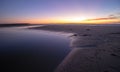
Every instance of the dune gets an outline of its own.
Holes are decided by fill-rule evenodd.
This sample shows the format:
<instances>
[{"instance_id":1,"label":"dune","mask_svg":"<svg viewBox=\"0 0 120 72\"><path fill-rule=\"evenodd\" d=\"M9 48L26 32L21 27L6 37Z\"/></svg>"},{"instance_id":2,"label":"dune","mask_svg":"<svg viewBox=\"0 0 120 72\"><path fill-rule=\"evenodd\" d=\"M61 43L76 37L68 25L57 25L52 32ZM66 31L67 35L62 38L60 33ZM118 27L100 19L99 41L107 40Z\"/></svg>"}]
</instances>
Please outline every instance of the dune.
<instances>
[{"instance_id":1,"label":"dune","mask_svg":"<svg viewBox=\"0 0 120 72\"><path fill-rule=\"evenodd\" d=\"M55 72L120 72L120 25L116 25L112 24L114 25L48 25L40 27L33 27L29 29L45 30L57 32L72 33L72 34L73 35L69 36L71 40L70 46L72 49L72 50L61 63L56 69Z\"/></svg>"}]
</instances>

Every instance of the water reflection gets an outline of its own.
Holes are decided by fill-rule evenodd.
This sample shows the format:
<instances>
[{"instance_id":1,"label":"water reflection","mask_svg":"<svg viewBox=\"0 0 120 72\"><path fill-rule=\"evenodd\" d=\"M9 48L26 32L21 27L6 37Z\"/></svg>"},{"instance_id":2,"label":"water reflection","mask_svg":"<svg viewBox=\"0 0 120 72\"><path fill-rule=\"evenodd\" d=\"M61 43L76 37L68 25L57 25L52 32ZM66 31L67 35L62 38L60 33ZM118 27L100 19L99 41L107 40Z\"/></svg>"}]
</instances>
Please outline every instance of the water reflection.
<instances>
[{"instance_id":1,"label":"water reflection","mask_svg":"<svg viewBox=\"0 0 120 72\"><path fill-rule=\"evenodd\" d=\"M36 30L31 30L20 27L13 27L9 28L5 27L7 28L1 28L0 31L0 60L1 66L4 68L1 70L6 69L3 71L9 72L7 71L18 72L53 72L54 70L68 53L70 51L69 44L69 39L63 34L59 34L59 35L55 33L51 32Z\"/></svg>"}]
</instances>

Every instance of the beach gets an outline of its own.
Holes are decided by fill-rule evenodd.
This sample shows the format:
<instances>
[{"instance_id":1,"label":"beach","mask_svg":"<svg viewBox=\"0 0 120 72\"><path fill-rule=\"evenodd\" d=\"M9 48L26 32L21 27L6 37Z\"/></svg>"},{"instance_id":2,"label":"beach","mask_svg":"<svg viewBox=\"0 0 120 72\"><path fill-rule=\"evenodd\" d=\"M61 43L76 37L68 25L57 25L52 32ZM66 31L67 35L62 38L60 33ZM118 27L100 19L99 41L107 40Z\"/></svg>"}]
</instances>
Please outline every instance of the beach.
<instances>
[{"instance_id":1,"label":"beach","mask_svg":"<svg viewBox=\"0 0 120 72\"><path fill-rule=\"evenodd\" d=\"M56 32L70 33L72 34L68 37L71 39L70 43L70 47L73 49L71 51L59 65L55 71L56 72L119 72L120 70L120 36L120 27L119 23L118 25L111 24L109 25L48 25L40 27L34 27L29 29L31 29L44 30Z\"/></svg>"}]
</instances>

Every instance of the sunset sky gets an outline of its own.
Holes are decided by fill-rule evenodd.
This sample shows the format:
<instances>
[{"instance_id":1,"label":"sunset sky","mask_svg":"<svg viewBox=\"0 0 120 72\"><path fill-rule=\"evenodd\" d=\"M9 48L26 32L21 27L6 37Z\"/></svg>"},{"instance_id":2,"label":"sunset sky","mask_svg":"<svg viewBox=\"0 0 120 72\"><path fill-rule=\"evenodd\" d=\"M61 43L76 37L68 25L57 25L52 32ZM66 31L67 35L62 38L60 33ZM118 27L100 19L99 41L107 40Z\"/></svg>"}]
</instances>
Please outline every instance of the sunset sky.
<instances>
[{"instance_id":1,"label":"sunset sky","mask_svg":"<svg viewBox=\"0 0 120 72\"><path fill-rule=\"evenodd\" d=\"M0 23L120 23L120 0L0 0Z\"/></svg>"}]
</instances>

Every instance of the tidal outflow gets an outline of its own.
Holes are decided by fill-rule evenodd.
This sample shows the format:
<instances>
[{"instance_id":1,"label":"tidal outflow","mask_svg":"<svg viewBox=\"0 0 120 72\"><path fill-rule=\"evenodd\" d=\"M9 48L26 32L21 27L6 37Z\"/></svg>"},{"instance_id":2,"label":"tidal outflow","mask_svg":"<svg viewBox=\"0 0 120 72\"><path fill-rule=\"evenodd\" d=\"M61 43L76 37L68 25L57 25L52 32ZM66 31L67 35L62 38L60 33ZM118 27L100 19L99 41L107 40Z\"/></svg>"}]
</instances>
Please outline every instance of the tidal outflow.
<instances>
[{"instance_id":1,"label":"tidal outflow","mask_svg":"<svg viewBox=\"0 0 120 72\"><path fill-rule=\"evenodd\" d=\"M3 70L7 72L9 71L16 72L53 72L56 68L61 62L63 60L70 50L69 45L69 40L65 34L60 34L52 32L42 31L38 30L34 30L26 29L26 27L7 27L3 28L0 28L0 63L2 67L2 71Z\"/></svg>"}]
</instances>

